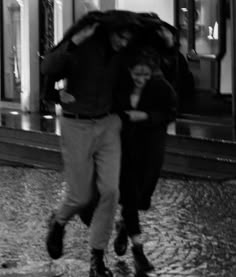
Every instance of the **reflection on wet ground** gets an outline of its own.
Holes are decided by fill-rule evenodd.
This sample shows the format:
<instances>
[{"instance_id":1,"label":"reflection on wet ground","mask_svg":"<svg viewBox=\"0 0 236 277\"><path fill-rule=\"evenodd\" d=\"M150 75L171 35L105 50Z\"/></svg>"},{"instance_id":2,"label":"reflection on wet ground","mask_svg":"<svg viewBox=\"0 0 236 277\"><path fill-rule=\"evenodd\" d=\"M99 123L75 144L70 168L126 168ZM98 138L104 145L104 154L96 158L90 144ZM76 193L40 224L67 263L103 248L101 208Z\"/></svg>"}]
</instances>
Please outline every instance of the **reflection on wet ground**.
<instances>
[{"instance_id":1,"label":"reflection on wet ground","mask_svg":"<svg viewBox=\"0 0 236 277\"><path fill-rule=\"evenodd\" d=\"M24 113L19 111L9 110L5 110L0 113L0 127L4 127L22 130L27 131L37 131L56 134L60 134L60 126L59 117L57 117L53 115L41 115L37 113Z\"/></svg>"},{"instance_id":2,"label":"reflection on wet ground","mask_svg":"<svg viewBox=\"0 0 236 277\"><path fill-rule=\"evenodd\" d=\"M190 136L194 138L213 139L231 141L236 141L236 129L232 127L232 118L228 117L216 117L218 116L211 117L183 115L174 123L169 125L168 133L174 135ZM60 116L50 115L41 115L37 113L23 113L18 111L10 110L3 110L0 114L0 127L4 127L23 130L26 131L34 131L50 133L60 135Z\"/></svg>"},{"instance_id":3,"label":"reflection on wet ground","mask_svg":"<svg viewBox=\"0 0 236 277\"><path fill-rule=\"evenodd\" d=\"M236 141L236 129L232 125L232 120L226 120L222 119L217 122L215 118L204 122L204 118L201 118L201 120L194 119L194 120L186 118L178 118L176 122L172 124L170 124L168 132L169 134L178 135L195 138L211 140L230 141Z\"/></svg>"},{"instance_id":4,"label":"reflection on wet ground","mask_svg":"<svg viewBox=\"0 0 236 277\"><path fill-rule=\"evenodd\" d=\"M163 179L159 181L153 200L153 206L148 214L141 213L144 235L145 249L155 266L156 274L153 276L170 277L176 276L201 277L236 277L236 180L224 183L189 179ZM45 248L45 238L47 230L47 220L52 210L57 207L66 190L66 185L63 181L63 177L61 173L54 171L7 167L2 166L0 170L0 221L0 276L22 276L33 277L46 276L81 277L88 276L89 262L88 231L76 217L67 225L65 240L65 254L63 258L55 262L50 261ZM126 256L119 258L115 256L112 245L113 237L107 253L108 262L117 276L133 276L132 256L129 250Z\"/></svg>"}]
</instances>

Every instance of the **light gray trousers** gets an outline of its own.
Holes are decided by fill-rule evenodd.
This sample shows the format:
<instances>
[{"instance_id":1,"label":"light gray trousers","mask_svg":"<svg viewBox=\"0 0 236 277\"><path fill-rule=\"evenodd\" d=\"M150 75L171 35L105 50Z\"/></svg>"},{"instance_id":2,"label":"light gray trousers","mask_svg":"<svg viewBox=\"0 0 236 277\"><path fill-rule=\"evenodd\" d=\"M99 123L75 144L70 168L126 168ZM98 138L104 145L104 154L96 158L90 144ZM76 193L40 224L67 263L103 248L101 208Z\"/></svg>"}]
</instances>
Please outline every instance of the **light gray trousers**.
<instances>
[{"instance_id":1,"label":"light gray trousers","mask_svg":"<svg viewBox=\"0 0 236 277\"><path fill-rule=\"evenodd\" d=\"M93 215L90 230L90 247L97 249L106 249L112 232L115 214L118 203L119 195L119 185L120 163L121 151L120 140L121 120L117 115L111 114L102 119L92 120L62 118L61 125L62 130L61 141L62 152L64 163L65 177L69 187L67 195L61 207L56 214L57 221L63 225L74 215L79 213L90 201L94 193L96 187L100 195L99 201Z\"/></svg>"}]
</instances>

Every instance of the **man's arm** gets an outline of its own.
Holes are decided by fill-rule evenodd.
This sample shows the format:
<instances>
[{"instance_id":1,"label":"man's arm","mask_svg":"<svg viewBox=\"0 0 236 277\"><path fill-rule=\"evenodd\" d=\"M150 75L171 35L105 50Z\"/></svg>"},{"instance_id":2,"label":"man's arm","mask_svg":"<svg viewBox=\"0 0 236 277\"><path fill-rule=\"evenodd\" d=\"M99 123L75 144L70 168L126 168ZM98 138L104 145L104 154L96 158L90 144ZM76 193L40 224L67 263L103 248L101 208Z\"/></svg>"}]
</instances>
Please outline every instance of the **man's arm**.
<instances>
[{"instance_id":1,"label":"man's arm","mask_svg":"<svg viewBox=\"0 0 236 277\"><path fill-rule=\"evenodd\" d=\"M45 76L44 76L42 92L42 96L41 96L43 103L44 101L46 102L59 104L60 102L60 98L59 91L55 89L55 83L56 81L51 77L47 75Z\"/></svg>"},{"instance_id":2,"label":"man's arm","mask_svg":"<svg viewBox=\"0 0 236 277\"><path fill-rule=\"evenodd\" d=\"M92 24L94 25L88 26L81 30L76 34L69 40L65 41L59 45L54 48L48 55L46 55L41 65L41 71L44 76L43 99L50 102L59 103L61 102L66 103L73 102L76 100L65 91L59 91L55 89L55 82L60 80L66 78L69 71L71 55L73 55L73 51L77 49L78 45L85 41L88 37L92 36L98 24Z\"/></svg>"},{"instance_id":3,"label":"man's arm","mask_svg":"<svg viewBox=\"0 0 236 277\"><path fill-rule=\"evenodd\" d=\"M67 67L70 53L68 48L70 47L69 42L69 41L62 43L59 47L55 47L49 54L47 54L41 64L41 71L44 76L43 77L43 86L42 99L47 102L57 103L61 102L59 90L58 91L55 87L55 83L62 79L66 78Z\"/></svg>"},{"instance_id":4,"label":"man's arm","mask_svg":"<svg viewBox=\"0 0 236 277\"><path fill-rule=\"evenodd\" d=\"M41 71L43 75L47 75L51 76L57 81L64 78L66 73L70 52L68 51L70 48L70 43L71 42L67 41L59 47L47 54L41 64Z\"/></svg>"},{"instance_id":5,"label":"man's arm","mask_svg":"<svg viewBox=\"0 0 236 277\"><path fill-rule=\"evenodd\" d=\"M98 25L96 22L95 24L84 27L84 28L74 35L73 35L71 39L66 41L46 55L41 65L41 68L42 74L54 75L53 76L61 79L62 78L66 76L64 76L68 71L69 63L70 59L70 55L77 47L78 46L84 42L85 40L93 35Z\"/></svg>"}]
</instances>

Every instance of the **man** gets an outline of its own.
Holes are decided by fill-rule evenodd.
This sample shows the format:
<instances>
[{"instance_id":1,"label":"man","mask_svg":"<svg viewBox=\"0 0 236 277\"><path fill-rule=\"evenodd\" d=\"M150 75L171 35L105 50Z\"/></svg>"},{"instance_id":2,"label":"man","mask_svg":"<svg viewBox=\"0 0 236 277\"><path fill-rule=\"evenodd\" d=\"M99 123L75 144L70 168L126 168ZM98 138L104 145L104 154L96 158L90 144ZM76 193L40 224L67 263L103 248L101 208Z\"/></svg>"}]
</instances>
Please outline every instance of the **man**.
<instances>
[{"instance_id":1,"label":"man","mask_svg":"<svg viewBox=\"0 0 236 277\"><path fill-rule=\"evenodd\" d=\"M104 251L107 246L112 230L115 212L118 204L119 192L118 184L120 168L120 136L121 122L119 116L112 113L112 92L115 85L122 58L121 50L126 47L132 38L132 32L136 24L130 24L121 18L113 24L101 24L97 23L86 27L74 34L70 38L63 41L50 53L46 56L42 64L42 72L50 80L51 84L62 79L66 79L66 91L62 91L53 99L62 104L63 114L61 122L61 145L64 162L65 176L68 186L68 192L65 200L59 210L51 216L49 232L47 239L47 249L50 256L54 259L60 258L63 253L63 239L65 226L72 216L82 213L93 197L94 191L98 190L99 196L99 201L94 211L90 227L91 264L90 271L90 277L109 277L113 274L105 265L103 259Z\"/></svg>"}]
</instances>

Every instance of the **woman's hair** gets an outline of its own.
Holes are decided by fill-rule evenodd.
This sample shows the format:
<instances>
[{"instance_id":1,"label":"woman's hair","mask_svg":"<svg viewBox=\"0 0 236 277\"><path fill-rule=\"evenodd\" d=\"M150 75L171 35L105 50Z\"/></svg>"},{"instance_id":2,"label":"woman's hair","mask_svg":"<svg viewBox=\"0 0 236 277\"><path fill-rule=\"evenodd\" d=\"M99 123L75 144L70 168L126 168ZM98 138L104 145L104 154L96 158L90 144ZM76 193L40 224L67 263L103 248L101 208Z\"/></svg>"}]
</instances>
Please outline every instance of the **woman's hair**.
<instances>
[{"instance_id":1,"label":"woman's hair","mask_svg":"<svg viewBox=\"0 0 236 277\"><path fill-rule=\"evenodd\" d=\"M132 68L137 65L146 65L148 66L154 71L160 67L160 58L159 54L153 47L147 46L140 46L128 50L127 53L126 59L128 68Z\"/></svg>"}]
</instances>

